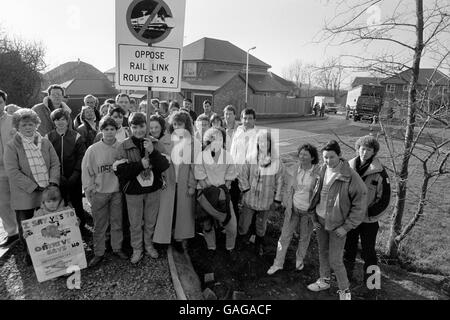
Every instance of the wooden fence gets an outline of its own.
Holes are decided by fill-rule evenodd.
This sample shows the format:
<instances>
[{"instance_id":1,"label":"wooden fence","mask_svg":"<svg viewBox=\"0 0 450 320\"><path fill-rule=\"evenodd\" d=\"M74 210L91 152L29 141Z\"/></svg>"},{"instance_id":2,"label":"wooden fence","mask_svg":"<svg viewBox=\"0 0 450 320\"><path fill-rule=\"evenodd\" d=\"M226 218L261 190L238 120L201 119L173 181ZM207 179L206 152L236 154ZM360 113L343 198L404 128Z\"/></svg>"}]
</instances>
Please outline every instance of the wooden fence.
<instances>
[{"instance_id":1,"label":"wooden fence","mask_svg":"<svg viewBox=\"0 0 450 320\"><path fill-rule=\"evenodd\" d=\"M286 115L296 115L300 116L310 114L312 109L311 107L312 99L310 98L290 98L269 96L255 95L249 95L248 100L248 106L253 107L258 115L277 115L281 116Z\"/></svg>"}]
</instances>

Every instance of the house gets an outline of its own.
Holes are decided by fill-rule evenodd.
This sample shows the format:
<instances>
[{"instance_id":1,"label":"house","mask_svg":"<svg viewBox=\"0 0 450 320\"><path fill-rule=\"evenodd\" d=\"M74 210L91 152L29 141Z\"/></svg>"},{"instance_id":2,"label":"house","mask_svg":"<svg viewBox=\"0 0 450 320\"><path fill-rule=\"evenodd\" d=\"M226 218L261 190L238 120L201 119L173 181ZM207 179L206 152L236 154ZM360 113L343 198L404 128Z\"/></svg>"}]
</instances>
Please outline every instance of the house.
<instances>
[{"instance_id":1,"label":"house","mask_svg":"<svg viewBox=\"0 0 450 320\"><path fill-rule=\"evenodd\" d=\"M47 89L50 84L60 84L65 90L65 92L68 97L68 104L74 114L78 114L84 104L83 99L86 95L91 94L98 98L100 105L105 99L114 98L118 94L118 90L115 89L112 83L105 74L91 65L79 60L78 61L65 63L47 72L43 77L44 79L42 85L43 90Z\"/></svg>"},{"instance_id":2,"label":"house","mask_svg":"<svg viewBox=\"0 0 450 320\"><path fill-rule=\"evenodd\" d=\"M203 38L188 45L183 48L181 93L163 92L152 92L152 96L161 100L176 100L181 101L185 98L190 98L193 102L195 110L198 114L203 113L203 101L207 99L213 102L214 111L221 112L227 105L232 104L237 108L238 112L245 107L246 85L246 74L247 52L227 41L209 38ZM254 96L277 97L287 97L295 91L292 84L273 73L268 71L272 66L249 54L248 94ZM145 89L141 91L129 91L130 96L138 100L146 99L147 93ZM110 80L114 81L116 76L116 69L114 68L105 73Z\"/></svg>"},{"instance_id":3,"label":"house","mask_svg":"<svg viewBox=\"0 0 450 320\"><path fill-rule=\"evenodd\" d=\"M432 112L436 107L440 107L444 103L448 105L450 94L450 77L449 77L440 71L430 68L420 69L417 90L419 97L425 97L427 111ZM382 80L381 83L385 88L384 108L394 111L394 117L404 118L407 114L406 104L408 100L409 85L412 75L412 70L407 70L394 76Z\"/></svg>"}]
</instances>

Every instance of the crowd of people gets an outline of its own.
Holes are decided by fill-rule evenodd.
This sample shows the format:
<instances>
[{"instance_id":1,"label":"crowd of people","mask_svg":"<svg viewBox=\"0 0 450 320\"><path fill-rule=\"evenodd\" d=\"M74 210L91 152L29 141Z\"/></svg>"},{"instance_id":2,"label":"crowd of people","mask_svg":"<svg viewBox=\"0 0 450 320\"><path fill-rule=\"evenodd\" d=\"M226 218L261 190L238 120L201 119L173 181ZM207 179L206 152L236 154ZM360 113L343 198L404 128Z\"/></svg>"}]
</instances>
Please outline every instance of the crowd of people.
<instances>
[{"instance_id":1,"label":"crowd of people","mask_svg":"<svg viewBox=\"0 0 450 320\"><path fill-rule=\"evenodd\" d=\"M256 111L248 107L241 111L239 124L235 107L231 105L225 107L222 114L215 113L211 101L203 101L204 113L197 116L189 99L184 100L182 106L176 101L167 102L153 99L150 107L144 102L138 105L126 94L121 94L99 106L98 99L91 95L86 96L80 114L74 116L64 100L64 89L57 85L51 85L42 103L31 108L17 108L11 113L6 110L7 94L0 90L0 217L8 236L1 245L9 245L19 239L24 242L25 262L32 265L21 227L21 221L72 207L76 213L83 237L92 234L94 257L88 262L91 268L101 264L108 245L117 257L138 265L145 253L153 259L159 259L158 244L171 244L178 252L186 250L187 240L194 237L197 223L210 252L217 251L216 230L225 233L225 248L232 260L239 254L239 243L248 242L250 236L255 235L255 254L264 255L267 224L271 212L284 212L284 221L275 259L267 273L271 275L283 268L284 260L295 230L299 229L299 242L296 257L296 269L302 271L312 232L316 231L319 246L320 276L315 283L308 285L309 291L329 290L331 271L336 275L340 299L351 299L349 280L353 271L359 238L361 239L364 275L369 267L377 264L375 246L379 220L390 201L389 179L377 155L381 146L373 136L363 136L356 143L357 156L349 161L344 160L338 142L331 140L319 150L309 142L298 146L298 163L292 168L286 168L280 158L278 141L273 131L256 127ZM123 243L128 236L132 250L131 258L123 249ZM83 209L83 195L91 205L91 215ZM92 216L93 230L89 229L87 221Z\"/></svg>"}]
</instances>

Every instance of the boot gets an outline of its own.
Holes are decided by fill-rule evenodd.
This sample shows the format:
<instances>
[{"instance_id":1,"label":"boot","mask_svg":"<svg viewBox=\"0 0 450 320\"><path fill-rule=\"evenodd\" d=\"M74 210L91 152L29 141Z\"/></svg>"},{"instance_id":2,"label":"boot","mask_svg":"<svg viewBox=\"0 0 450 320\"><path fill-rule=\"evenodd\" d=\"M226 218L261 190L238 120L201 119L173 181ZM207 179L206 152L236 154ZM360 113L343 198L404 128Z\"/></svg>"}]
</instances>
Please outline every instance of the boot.
<instances>
[{"instance_id":1,"label":"boot","mask_svg":"<svg viewBox=\"0 0 450 320\"><path fill-rule=\"evenodd\" d=\"M255 241L255 251L258 256L263 256L264 254L264 237L258 236L256 236Z\"/></svg>"}]
</instances>

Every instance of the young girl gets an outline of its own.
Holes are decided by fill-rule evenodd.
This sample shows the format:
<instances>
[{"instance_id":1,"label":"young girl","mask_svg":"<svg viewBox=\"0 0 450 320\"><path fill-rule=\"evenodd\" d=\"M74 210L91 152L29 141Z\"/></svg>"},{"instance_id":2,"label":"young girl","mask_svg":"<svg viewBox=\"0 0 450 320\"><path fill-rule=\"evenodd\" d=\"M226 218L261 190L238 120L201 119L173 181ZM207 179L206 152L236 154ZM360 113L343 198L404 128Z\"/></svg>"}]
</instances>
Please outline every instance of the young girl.
<instances>
[{"instance_id":1,"label":"young girl","mask_svg":"<svg viewBox=\"0 0 450 320\"><path fill-rule=\"evenodd\" d=\"M239 219L239 234L242 236L247 234L254 215L256 213L256 250L259 255L263 255L264 239L268 218L271 211L276 210L281 206L284 169L283 163L280 161L274 139L269 131L265 130L261 130L256 137L257 142L256 149L251 150L238 176L240 189L243 193L242 200L243 205Z\"/></svg>"},{"instance_id":2,"label":"young girl","mask_svg":"<svg viewBox=\"0 0 450 320\"><path fill-rule=\"evenodd\" d=\"M225 141L226 134L224 129L209 128L205 133L204 138L204 151L198 155L195 166L195 177L198 181L198 189L202 190L198 197L199 202L204 210L209 214L202 218L204 236L209 250L216 250L216 241L214 225L219 223L223 224L226 234L226 248L230 253L234 250L237 231L236 218L229 197L229 190L231 183L237 176L237 171L230 154L225 149ZM211 202L211 198L216 198L216 203L226 200L225 204L227 216L223 221L219 221L220 212L217 215L217 211L224 211L217 208L206 209L205 202L208 202L214 206ZM226 186L225 198L222 192L224 190L223 186ZM207 200L201 198L202 192ZM220 192L216 189L210 187L220 188Z\"/></svg>"},{"instance_id":3,"label":"young girl","mask_svg":"<svg viewBox=\"0 0 450 320\"><path fill-rule=\"evenodd\" d=\"M58 212L70 209L70 207L65 206L64 201L61 195L60 189L54 185L50 185L43 190L42 197L42 203L41 208L37 210L34 214L34 218L43 216L49 214Z\"/></svg>"},{"instance_id":4,"label":"young girl","mask_svg":"<svg viewBox=\"0 0 450 320\"><path fill-rule=\"evenodd\" d=\"M156 243L167 244L171 243L172 238L175 250L183 252L186 244L186 240L194 237L195 233L194 204L194 198L196 183L194 175L193 156L191 146L194 145L192 138L193 134L192 122L188 113L181 111L174 114L169 129L169 134L160 138L160 142L165 146L166 154L171 156L170 168L165 172L166 188L162 191L158 217L155 231L154 240ZM156 123L151 123L150 130L153 134L155 138L159 130L155 130Z\"/></svg>"},{"instance_id":5,"label":"young girl","mask_svg":"<svg viewBox=\"0 0 450 320\"><path fill-rule=\"evenodd\" d=\"M308 209L316 180L319 175L319 157L317 149L312 144L304 144L299 147L297 154L300 161L294 167L288 176L286 195L283 202L286 208L284 222L281 235L278 241L276 257L273 264L267 272L270 275L282 269L284 264L286 253L294 232L300 226L300 237L296 254L296 270L301 271L304 267L304 260L310 241L310 239L313 229L312 221Z\"/></svg>"}]
</instances>

